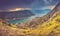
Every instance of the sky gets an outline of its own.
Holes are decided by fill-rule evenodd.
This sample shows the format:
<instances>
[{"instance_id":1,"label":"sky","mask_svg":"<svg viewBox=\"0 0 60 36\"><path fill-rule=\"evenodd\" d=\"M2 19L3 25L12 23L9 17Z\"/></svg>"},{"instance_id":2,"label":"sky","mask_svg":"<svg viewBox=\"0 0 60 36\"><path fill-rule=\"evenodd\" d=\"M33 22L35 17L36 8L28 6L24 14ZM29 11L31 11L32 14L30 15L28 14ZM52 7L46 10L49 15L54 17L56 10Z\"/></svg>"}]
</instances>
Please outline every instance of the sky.
<instances>
[{"instance_id":1,"label":"sky","mask_svg":"<svg viewBox=\"0 0 60 36\"><path fill-rule=\"evenodd\" d=\"M0 11L6 11L6 10L16 10L17 9L17 10L21 10L21 8L24 8L25 9L25 8L29 8L29 11L31 9L35 10L36 8L37 10L41 10L41 9L53 9L57 3L59 2L59 0L0 0ZM20 8L20 9L19 9ZM26 10L27 10L27 9Z\"/></svg>"}]
</instances>

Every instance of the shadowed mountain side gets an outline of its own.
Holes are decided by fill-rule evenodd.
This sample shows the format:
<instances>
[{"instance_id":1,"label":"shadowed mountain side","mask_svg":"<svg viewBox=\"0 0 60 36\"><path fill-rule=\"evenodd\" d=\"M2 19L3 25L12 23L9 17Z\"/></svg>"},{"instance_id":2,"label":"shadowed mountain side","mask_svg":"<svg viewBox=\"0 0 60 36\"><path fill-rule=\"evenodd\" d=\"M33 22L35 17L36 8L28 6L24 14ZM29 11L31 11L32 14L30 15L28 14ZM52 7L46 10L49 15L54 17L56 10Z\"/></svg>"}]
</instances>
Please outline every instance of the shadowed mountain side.
<instances>
[{"instance_id":1,"label":"shadowed mountain side","mask_svg":"<svg viewBox=\"0 0 60 36\"><path fill-rule=\"evenodd\" d=\"M4 20L9 19L9 20L12 19L10 20L17 19L21 19L25 17L29 17L33 15L34 15L31 11L27 10L21 10L23 11L19 11L9 12L0 12L0 19L6 19Z\"/></svg>"}]
</instances>

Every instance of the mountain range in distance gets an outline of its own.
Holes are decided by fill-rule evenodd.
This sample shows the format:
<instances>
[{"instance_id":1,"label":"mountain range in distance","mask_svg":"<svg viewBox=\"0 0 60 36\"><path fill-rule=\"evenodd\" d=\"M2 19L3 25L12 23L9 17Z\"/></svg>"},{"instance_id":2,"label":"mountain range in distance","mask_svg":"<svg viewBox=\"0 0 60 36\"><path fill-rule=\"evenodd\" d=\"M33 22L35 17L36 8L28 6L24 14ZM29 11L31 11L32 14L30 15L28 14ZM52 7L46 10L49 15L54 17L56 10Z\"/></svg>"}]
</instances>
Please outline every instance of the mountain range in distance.
<instances>
[{"instance_id":1,"label":"mountain range in distance","mask_svg":"<svg viewBox=\"0 0 60 36\"><path fill-rule=\"evenodd\" d=\"M0 12L0 19L4 21L6 21L10 23L14 23L14 24L19 22L20 24L19 20L20 21L22 22L25 18L26 19L31 16L36 15L34 14L29 10L21 10L23 11L19 11L7 12Z\"/></svg>"}]
</instances>

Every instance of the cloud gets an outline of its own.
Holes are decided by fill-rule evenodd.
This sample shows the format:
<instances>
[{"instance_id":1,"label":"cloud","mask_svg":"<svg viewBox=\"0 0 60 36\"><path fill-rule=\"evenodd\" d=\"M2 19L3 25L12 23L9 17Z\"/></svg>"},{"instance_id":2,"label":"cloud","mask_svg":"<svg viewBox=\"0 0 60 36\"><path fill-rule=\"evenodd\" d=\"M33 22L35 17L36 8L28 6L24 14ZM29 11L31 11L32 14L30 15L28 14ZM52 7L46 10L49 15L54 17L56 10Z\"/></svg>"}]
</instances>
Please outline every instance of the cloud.
<instances>
[{"instance_id":1,"label":"cloud","mask_svg":"<svg viewBox=\"0 0 60 36\"><path fill-rule=\"evenodd\" d=\"M46 6L38 8L32 9L33 10L43 10L48 9L53 10L55 7L55 5L49 5L51 6Z\"/></svg>"},{"instance_id":2,"label":"cloud","mask_svg":"<svg viewBox=\"0 0 60 36\"><path fill-rule=\"evenodd\" d=\"M14 9L10 9L7 11L16 11L27 10L31 10L31 8L16 8Z\"/></svg>"},{"instance_id":3,"label":"cloud","mask_svg":"<svg viewBox=\"0 0 60 36\"><path fill-rule=\"evenodd\" d=\"M49 0L49 2L52 2L52 0Z\"/></svg>"},{"instance_id":4,"label":"cloud","mask_svg":"<svg viewBox=\"0 0 60 36\"><path fill-rule=\"evenodd\" d=\"M14 9L2 10L0 10L0 12L10 12L17 11L28 10L32 10L32 8L14 8Z\"/></svg>"},{"instance_id":5,"label":"cloud","mask_svg":"<svg viewBox=\"0 0 60 36\"><path fill-rule=\"evenodd\" d=\"M49 1L47 0L42 0L47 4L49 4Z\"/></svg>"},{"instance_id":6,"label":"cloud","mask_svg":"<svg viewBox=\"0 0 60 36\"><path fill-rule=\"evenodd\" d=\"M56 7L54 6L46 6L41 8L42 9L48 9L52 10Z\"/></svg>"}]
</instances>

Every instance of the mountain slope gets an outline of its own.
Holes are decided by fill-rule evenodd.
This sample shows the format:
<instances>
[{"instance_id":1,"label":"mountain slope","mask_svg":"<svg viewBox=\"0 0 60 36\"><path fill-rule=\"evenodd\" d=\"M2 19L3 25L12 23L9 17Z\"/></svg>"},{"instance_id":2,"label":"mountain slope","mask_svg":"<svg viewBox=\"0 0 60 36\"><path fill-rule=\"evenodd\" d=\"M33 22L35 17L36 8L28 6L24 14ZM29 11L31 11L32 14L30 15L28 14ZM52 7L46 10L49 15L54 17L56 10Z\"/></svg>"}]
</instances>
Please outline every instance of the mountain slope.
<instances>
[{"instance_id":1,"label":"mountain slope","mask_svg":"<svg viewBox=\"0 0 60 36\"><path fill-rule=\"evenodd\" d=\"M60 28L59 30L60 26L60 1L59 4L52 10L54 11L49 12L51 13L47 15L51 15L53 16L47 16L51 18L48 19L47 17L48 21L45 22L40 25L40 24L39 22L37 27L38 28L36 28L30 32L33 34L33 33L37 35L38 36L60 36ZM55 14L53 14L53 13L54 13ZM46 15L45 14L45 16L46 16ZM39 19L38 18L38 20L39 20ZM37 22L37 21L36 20L36 22Z\"/></svg>"},{"instance_id":2,"label":"mountain slope","mask_svg":"<svg viewBox=\"0 0 60 36\"><path fill-rule=\"evenodd\" d=\"M30 30L29 32L26 33L30 34L31 36L34 35L34 36L60 36L60 1L59 4L49 13L48 14L40 18L36 18L36 19L34 19L33 21L30 22L28 22L28 26L27 23L25 24L24 29L26 27L26 28L29 28L33 30ZM26 25L27 25L27 26ZM32 29L33 28L33 29ZM34 29L35 28L35 29Z\"/></svg>"}]
</instances>

